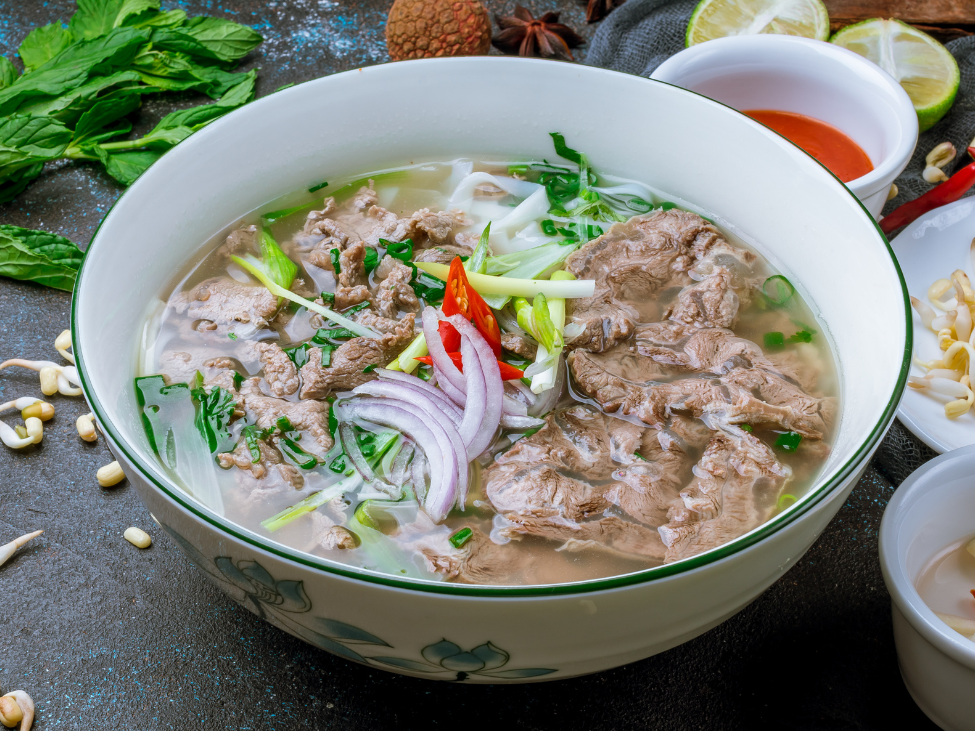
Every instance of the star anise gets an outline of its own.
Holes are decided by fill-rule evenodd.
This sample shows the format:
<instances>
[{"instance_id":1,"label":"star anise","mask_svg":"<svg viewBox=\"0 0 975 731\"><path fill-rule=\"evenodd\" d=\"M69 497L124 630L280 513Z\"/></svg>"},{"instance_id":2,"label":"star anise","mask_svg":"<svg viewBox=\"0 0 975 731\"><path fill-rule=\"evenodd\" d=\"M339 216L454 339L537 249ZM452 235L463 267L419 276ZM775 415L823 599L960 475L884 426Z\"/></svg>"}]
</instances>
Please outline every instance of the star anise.
<instances>
[{"instance_id":1,"label":"star anise","mask_svg":"<svg viewBox=\"0 0 975 731\"><path fill-rule=\"evenodd\" d=\"M587 0L586 21L590 23L601 20L613 10L623 4L627 0Z\"/></svg>"},{"instance_id":2,"label":"star anise","mask_svg":"<svg viewBox=\"0 0 975 731\"><path fill-rule=\"evenodd\" d=\"M503 17L496 14L495 19L502 31L491 40L494 46L507 53L517 53L522 56L531 57L538 56L563 60L574 60L570 49L586 42L572 28L558 22L560 12L548 12L536 19L523 6L516 6L513 16Z\"/></svg>"}]
</instances>

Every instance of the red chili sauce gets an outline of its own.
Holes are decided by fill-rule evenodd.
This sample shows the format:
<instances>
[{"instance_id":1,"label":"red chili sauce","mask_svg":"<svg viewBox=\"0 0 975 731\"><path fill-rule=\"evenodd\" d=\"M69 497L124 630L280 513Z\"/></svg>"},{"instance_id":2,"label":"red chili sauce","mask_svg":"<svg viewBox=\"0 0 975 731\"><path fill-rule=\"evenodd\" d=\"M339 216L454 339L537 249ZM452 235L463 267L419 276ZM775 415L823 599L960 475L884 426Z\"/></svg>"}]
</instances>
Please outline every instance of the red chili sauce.
<instances>
[{"instance_id":1,"label":"red chili sauce","mask_svg":"<svg viewBox=\"0 0 975 731\"><path fill-rule=\"evenodd\" d=\"M819 161L844 182L855 180L873 170L872 162L865 152L846 134L833 126L817 119L797 113L768 110L749 110L744 113L779 133L800 147Z\"/></svg>"}]
</instances>

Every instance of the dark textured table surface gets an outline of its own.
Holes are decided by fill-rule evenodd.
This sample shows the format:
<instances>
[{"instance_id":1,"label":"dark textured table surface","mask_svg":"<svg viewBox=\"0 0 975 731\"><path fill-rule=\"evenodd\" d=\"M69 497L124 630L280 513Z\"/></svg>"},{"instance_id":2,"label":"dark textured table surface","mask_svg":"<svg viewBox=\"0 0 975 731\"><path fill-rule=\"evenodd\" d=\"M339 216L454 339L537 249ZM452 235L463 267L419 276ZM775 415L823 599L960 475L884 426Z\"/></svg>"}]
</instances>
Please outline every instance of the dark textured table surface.
<instances>
[{"instance_id":1,"label":"dark textured table surface","mask_svg":"<svg viewBox=\"0 0 975 731\"><path fill-rule=\"evenodd\" d=\"M474 728L482 718L503 727L533 729L727 729L750 728L851 729L934 728L911 701L899 677L891 632L890 609L877 558L878 527L893 487L872 468L812 549L777 583L736 617L689 643L648 660L589 677L528 686L463 686L406 678L355 665L311 647L266 624L218 592L154 524L131 487L102 489L94 479L97 468L113 460L103 443L85 444L76 436L74 419L87 411L81 400L54 396L58 415L47 426L42 446L21 453L0 447L0 545L35 528L46 532L0 569L0 690L24 689L36 700L39 731L100 728L137 729ZM340 70L387 61L383 33L388 0L198 0L178 2L189 14L221 15L255 27L268 39L246 64L260 69L258 94ZM104 174L82 163L52 167L13 203L0 207L1 222L59 232L84 246L121 189ZM0 358L57 359L53 340L68 324L70 295L0 279ZM64 0L0 0L0 53L10 58L30 28L71 16L74 4ZM0 371L0 400L40 394L35 373L16 370ZM154 535L154 547L140 552L121 538L129 525L141 526ZM590 36L580 3L562 0L563 20ZM140 115L148 124L173 107L160 99L145 106ZM535 11L559 7L554 1L524 3ZM515 3L486 2L490 10L510 10Z\"/></svg>"}]
</instances>

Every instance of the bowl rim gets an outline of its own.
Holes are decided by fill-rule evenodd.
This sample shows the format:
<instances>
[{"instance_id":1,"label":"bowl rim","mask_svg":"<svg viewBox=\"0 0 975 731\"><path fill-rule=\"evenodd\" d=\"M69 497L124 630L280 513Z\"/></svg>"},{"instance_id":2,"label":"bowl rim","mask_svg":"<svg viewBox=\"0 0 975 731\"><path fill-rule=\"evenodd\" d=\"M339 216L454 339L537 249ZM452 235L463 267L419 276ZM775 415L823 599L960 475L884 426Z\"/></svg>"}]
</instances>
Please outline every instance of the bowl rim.
<instances>
[{"instance_id":1,"label":"bowl rim","mask_svg":"<svg viewBox=\"0 0 975 731\"><path fill-rule=\"evenodd\" d=\"M902 524L901 513L910 507L916 495L928 489L930 482L937 479L937 473L952 467L955 462L962 461L975 466L975 444L944 453L929 461L916 470L896 489L885 510L879 532L878 550L883 577L892 601L912 627L926 640L944 654L967 667L975 669L975 642L948 627L922 599L906 570L899 548L899 538Z\"/></svg>"},{"instance_id":2,"label":"bowl rim","mask_svg":"<svg viewBox=\"0 0 975 731\"><path fill-rule=\"evenodd\" d=\"M117 427L105 415L105 409L90 384L86 362L78 332L78 310L90 256L86 255L79 270L72 296L70 324L81 388L96 418L114 445L137 470L145 481L198 520L258 550L306 568L343 578L403 590L464 597L550 597L619 589L665 579L694 571L730 558L790 525L822 502L858 469L882 438L895 414L910 370L913 334L909 296L904 276L887 239L876 221L863 204L833 173L795 144L733 108L700 94L666 82L652 81L669 86L740 115L759 128L782 139L813 160L853 199L873 226L886 250L899 280L904 310L904 351L895 387L877 422L852 454L830 479L815 486L796 503L748 533L709 551L676 562L629 573L575 582L546 585L470 585L398 577L333 562L264 538L223 517L213 515L177 487L156 467L145 463L129 446ZM334 77L361 73L362 69L353 69L304 82L288 90L260 98L216 120L201 131L216 135L226 125L228 119L255 105L267 105L303 85L324 83ZM126 189L109 209L96 228L87 249L97 244L99 231L114 210L139 183L144 173ZM629 77L647 81L651 80L597 67L573 65L573 72ZM422 59L399 62L393 65L413 64L485 62L475 58ZM492 58L486 62L525 65L552 64L542 59ZM205 143L206 135L193 134L177 146L184 145L199 137L197 144ZM377 70L389 65L382 64L371 68Z\"/></svg>"},{"instance_id":3,"label":"bowl rim","mask_svg":"<svg viewBox=\"0 0 975 731\"><path fill-rule=\"evenodd\" d=\"M711 69L720 69L720 56L738 49L753 49L753 55L767 53L770 48L787 55L794 55L795 49L808 48L823 56L828 56L847 66L856 65L883 83L898 112L896 119L900 138L897 145L868 173L845 184L867 196L879 190L897 175L905 162L910 159L916 146L919 132L916 112L910 99L903 87L884 69L863 56L830 42L796 36L769 34L756 34L723 37L683 49L660 64L651 75L651 79L675 85L675 82L659 77L660 73L673 75L683 71L682 67L704 54L718 55L719 61L711 64ZM913 126L913 137L910 133Z\"/></svg>"}]
</instances>

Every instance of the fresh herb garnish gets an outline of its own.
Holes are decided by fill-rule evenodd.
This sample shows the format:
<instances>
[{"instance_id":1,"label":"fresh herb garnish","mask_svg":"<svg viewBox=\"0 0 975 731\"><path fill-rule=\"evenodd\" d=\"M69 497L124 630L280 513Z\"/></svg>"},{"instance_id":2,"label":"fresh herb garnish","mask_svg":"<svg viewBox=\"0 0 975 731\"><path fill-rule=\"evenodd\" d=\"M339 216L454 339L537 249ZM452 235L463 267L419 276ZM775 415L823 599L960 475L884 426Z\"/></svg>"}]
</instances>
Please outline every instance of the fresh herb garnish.
<instances>
[{"instance_id":1,"label":"fresh herb garnish","mask_svg":"<svg viewBox=\"0 0 975 731\"><path fill-rule=\"evenodd\" d=\"M773 305L781 306L791 299L795 293L795 289L789 280L785 277L781 275L773 275L765 280L762 288L762 292Z\"/></svg>"},{"instance_id":2,"label":"fresh herb garnish","mask_svg":"<svg viewBox=\"0 0 975 731\"><path fill-rule=\"evenodd\" d=\"M340 474L345 472L347 468L346 457L344 452L335 457L329 464L328 467L332 472Z\"/></svg>"},{"instance_id":3,"label":"fresh herb garnish","mask_svg":"<svg viewBox=\"0 0 975 731\"><path fill-rule=\"evenodd\" d=\"M379 243L386 248L386 254L403 262L408 262L412 260L413 254L413 243L411 238L400 242L394 242L383 239L379 239Z\"/></svg>"},{"instance_id":4,"label":"fresh herb garnish","mask_svg":"<svg viewBox=\"0 0 975 731\"><path fill-rule=\"evenodd\" d=\"M363 266L367 275L371 273L378 266L379 260L378 252L375 248L367 247L364 257Z\"/></svg>"},{"instance_id":5,"label":"fresh herb garnish","mask_svg":"<svg viewBox=\"0 0 975 731\"><path fill-rule=\"evenodd\" d=\"M635 456L641 460L647 462L651 462L647 458L642 455L639 451L635 451L633 456Z\"/></svg>"},{"instance_id":6,"label":"fresh herb garnish","mask_svg":"<svg viewBox=\"0 0 975 731\"><path fill-rule=\"evenodd\" d=\"M267 439L273 431L272 429L262 429L255 425L249 425L242 428L241 434L248 449L253 463L259 462L262 458L259 441Z\"/></svg>"},{"instance_id":7,"label":"fresh herb garnish","mask_svg":"<svg viewBox=\"0 0 975 731\"><path fill-rule=\"evenodd\" d=\"M359 337L356 333L344 328L319 328L309 342L316 346L324 346L326 345L337 346L344 343L338 341Z\"/></svg>"},{"instance_id":8,"label":"fresh herb garnish","mask_svg":"<svg viewBox=\"0 0 975 731\"><path fill-rule=\"evenodd\" d=\"M368 300L363 302L353 305L341 311L344 316L350 316L369 307L371 303Z\"/></svg>"},{"instance_id":9,"label":"fresh herb garnish","mask_svg":"<svg viewBox=\"0 0 975 731\"><path fill-rule=\"evenodd\" d=\"M459 549L473 536L473 530L469 527L465 526L454 533L450 535L448 539L452 546Z\"/></svg>"},{"instance_id":10,"label":"fresh herb garnish","mask_svg":"<svg viewBox=\"0 0 975 731\"><path fill-rule=\"evenodd\" d=\"M296 463L301 469L311 469L318 465L318 459L305 451L290 438L284 436L279 440L278 444L283 454L288 458Z\"/></svg>"},{"instance_id":11,"label":"fresh herb garnish","mask_svg":"<svg viewBox=\"0 0 975 731\"><path fill-rule=\"evenodd\" d=\"M308 362L308 351L312 346L308 341L297 346L290 348L284 348L283 350L296 367L300 369L302 367Z\"/></svg>"},{"instance_id":12,"label":"fresh herb garnish","mask_svg":"<svg viewBox=\"0 0 975 731\"><path fill-rule=\"evenodd\" d=\"M322 189L328 186L330 184L327 182L322 182L312 186L308 188L308 193L312 193Z\"/></svg>"},{"instance_id":13,"label":"fresh herb garnish","mask_svg":"<svg viewBox=\"0 0 975 731\"><path fill-rule=\"evenodd\" d=\"M331 364L331 360L332 354L337 347L337 346L329 344L322 344L318 346L321 352L321 367L329 367Z\"/></svg>"},{"instance_id":14,"label":"fresh herb garnish","mask_svg":"<svg viewBox=\"0 0 975 731\"><path fill-rule=\"evenodd\" d=\"M768 332L764 334L764 344L767 349L778 349L784 347L785 342L784 333L776 331L774 332Z\"/></svg>"},{"instance_id":15,"label":"fresh herb garnish","mask_svg":"<svg viewBox=\"0 0 975 731\"><path fill-rule=\"evenodd\" d=\"M332 248L329 252L330 257L333 268L334 273L336 277L340 274L341 269L340 262L340 252L338 248Z\"/></svg>"},{"instance_id":16,"label":"fresh herb garnish","mask_svg":"<svg viewBox=\"0 0 975 731\"><path fill-rule=\"evenodd\" d=\"M324 304L329 306L334 305L335 296L334 293L326 292L321 292L321 298Z\"/></svg>"},{"instance_id":17,"label":"fresh herb garnish","mask_svg":"<svg viewBox=\"0 0 975 731\"><path fill-rule=\"evenodd\" d=\"M71 292L84 254L72 241L55 234L8 225L0 225L0 275L32 282Z\"/></svg>"},{"instance_id":18,"label":"fresh herb garnish","mask_svg":"<svg viewBox=\"0 0 975 731\"><path fill-rule=\"evenodd\" d=\"M238 371L234 371L232 376L232 380L235 388L239 390L243 382L244 378Z\"/></svg>"},{"instance_id":19,"label":"fresh herb garnish","mask_svg":"<svg viewBox=\"0 0 975 731\"><path fill-rule=\"evenodd\" d=\"M320 204L317 200L311 202L291 207L262 214L261 218L268 223L273 223L292 214L315 207Z\"/></svg>"},{"instance_id":20,"label":"fresh herb garnish","mask_svg":"<svg viewBox=\"0 0 975 731\"><path fill-rule=\"evenodd\" d=\"M743 431L745 431L749 433L753 433L753 427L749 424L741 424L740 427Z\"/></svg>"},{"instance_id":21,"label":"fresh herb garnish","mask_svg":"<svg viewBox=\"0 0 975 731\"><path fill-rule=\"evenodd\" d=\"M363 370L364 375L365 374L370 374L374 372L378 366L377 364L371 364L366 366Z\"/></svg>"},{"instance_id":22,"label":"fresh herb garnish","mask_svg":"<svg viewBox=\"0 0 975 731\"><path fill-rule=\"evenodd\" d=\"M269 232L264 230L261 237L262 265L269 279L284 289L290 289L298 271L297 265L288 258Z\"/></svg>"},{"instance_id":23,"label":"fresh herb garnish","mask_svg":"<svg viewBox=\"0 0 975 731\"><path fill-rule=\"evenodd\" d=\"M229 339L233 340L237 340L237 335L234 333L229 333L228 336Z\"/></svg>"},{"instance_id":24,"label":"fresh herb garnish","mask_svg":"<svg viewBox=\"0 0 975 731\"><path fill-rule=\"evenodd\" d=\"M198 407L196 418L196 424L197 428L206 440L211 453L223 452L228 450L234 443L229 426L236 408L235 396L224 388L214 387L208 392L201 386L191 389L191 394Z\"/></svg>"},{"instance_id":25,"label":"fresh herb garnish","mask_svg":"<svg viewBox=\"0 0 975 731\"><path fill-rule=\"evenodd\" d=\"M786 452L795 452L798 448L803 438L802 435L794 432L786 432L780 434L775 443L775 446Z\"/></svg>"}]
</instances>

